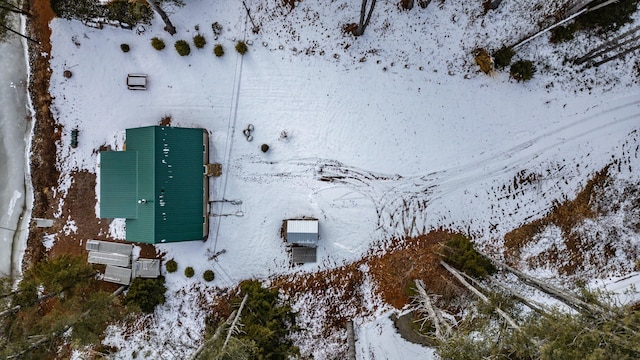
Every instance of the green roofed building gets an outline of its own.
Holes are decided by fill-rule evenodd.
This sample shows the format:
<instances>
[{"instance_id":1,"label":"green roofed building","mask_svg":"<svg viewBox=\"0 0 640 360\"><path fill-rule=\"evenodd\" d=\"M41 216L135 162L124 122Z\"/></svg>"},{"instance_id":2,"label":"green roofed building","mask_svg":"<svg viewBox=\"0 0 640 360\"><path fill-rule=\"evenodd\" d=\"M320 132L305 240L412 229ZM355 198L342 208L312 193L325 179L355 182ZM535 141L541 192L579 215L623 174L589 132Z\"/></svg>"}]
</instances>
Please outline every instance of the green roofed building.
<instances>
[{"instance_id":1,"label":"green roofed building","mask_svg":"<svg viewBox=\"0 0 640 360\"><path fill-rule=\"evenodd\" d=\"M104 151L100 153L100 218L126 218L126 241L152 244L206 239L208 232L208 179L203 172L208 161L208 133L203 129L152 126L126 130L126 142L125 151Z\"/></svg>"}]
</instances>

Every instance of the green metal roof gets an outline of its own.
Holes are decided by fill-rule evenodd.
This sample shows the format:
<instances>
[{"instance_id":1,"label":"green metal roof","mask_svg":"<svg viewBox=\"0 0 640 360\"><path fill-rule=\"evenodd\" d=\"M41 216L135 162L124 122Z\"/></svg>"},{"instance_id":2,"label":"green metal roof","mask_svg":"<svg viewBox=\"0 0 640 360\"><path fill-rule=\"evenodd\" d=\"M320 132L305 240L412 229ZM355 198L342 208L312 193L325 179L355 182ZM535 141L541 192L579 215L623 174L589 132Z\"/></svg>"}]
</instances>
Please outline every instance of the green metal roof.
<instances>
[{"instance_id":1,"label":"green metal roof","mask_svg":"<svg viewBox=\"0 0 640 360\"><path fill-rule=\"evenodd\" d=\"M200 240L206 236L206 178L203 173L208 144L207 135L203 129L152 126L126 130L126 152L101 152L101 217L126 218L126 239L133 242L154 243ZM132 170L135 157L135 177ZM128 161L120 161L126 157ZM132 192L132 184L136 185Z\"/></svg>"},{"instance_id":2,"label":"green metal roof","mask_svg":"<svg viewBox=\"0 0 640 360\"><path fill-rule=\"evenodd\" d=\"M100 172L100 213L102 218L113 218L117 217L132 218L137 218L137 209L135 201L137 197L137 152L133 151L126 152L102 152L100 161L101 165Z\"/></svg>"}]
</instances>

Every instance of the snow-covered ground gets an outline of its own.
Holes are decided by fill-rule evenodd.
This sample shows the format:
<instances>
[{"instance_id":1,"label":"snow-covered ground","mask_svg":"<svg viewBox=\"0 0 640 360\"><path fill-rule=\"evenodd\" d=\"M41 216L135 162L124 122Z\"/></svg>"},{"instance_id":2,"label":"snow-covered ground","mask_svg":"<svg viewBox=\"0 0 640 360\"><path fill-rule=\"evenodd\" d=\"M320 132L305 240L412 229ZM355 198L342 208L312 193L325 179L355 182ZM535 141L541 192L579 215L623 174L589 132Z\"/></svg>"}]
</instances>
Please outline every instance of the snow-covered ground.
<instances>
[{"instance_id":1,"label":"snow-covered ground","mask_svg":"<svg viewBox=\"0 0 640 360\"><path fill-rule=\"evenodd\" d=\"M31 205L33 200L29 186L27 161L28 147L32 127L31 114L27 94L27 72L26 48L25 39L10 35L0 43L0 94L0 276L19 276L27 237ZM19 22L14 25L19 27Z\"/></svg>"},{"instance_id":2,"label":"snow-covered ground","mask_svg":"<svg viewBox=\"0 0 640 360\"><path fill-rule=\"evenodd\" d=\"M158 124L162 117L171 115L173 126L202 127L211 132L211 161L223 164L223 176L212 180L211 198L243 200L241 206L221 202L215 211L220 215L242 211L244 216L212 217L209 241L162 245L158 248L177 260L181 268L192 265L198 274L213 267L217 280L205 286L199 276L189 279L174 274L167 277L171 294L177 294L157 310L153 322L166 331L153 331L125 341L116 328L106 342L117 345L125 359L135 349L154 357L179 358L193 350L204 326L203 312L189 300L199 288L232 286L242 279L329 268L361 258L375 245L393 237L415 235L441 225L475 233L481 243L499 245L504 233L546 211L554 200L571 197L593 173L614 159L629 155L631 164L620 176L637 180L637 136L632 135L640 126L640 86L631 66L619 60L584 72L562 63L565 56L578 56L602 40L581 34L570 43L552 47L544 35L521 49L516 58L533 59L539 70L532 82L516 83L504 71L489 77L479 71L470 52L478 46L494 49L536 30L536 24L554 5L535 7L525 0L511 1L483 17L480 1L434 2L427 9L399 10L395 2L379 2L366 34L356 39L341 32L344 24L357 21L360 4L343 0L328 2L302 1L292 10L279 1L247 2L260 33L254 34L244 8L239 2L192 0L183 8L168 9L179 34L170 37L158 18L141 33L107 27L99 31L74 21L57 19L52 22L51 87L55 115L64 128L59 154L62 175L78 170L97 171L99 146L122 149L125 128ZM279 232L283 219L310 215L320 219L319 263L292 268ZM189 40L196 34L195 25L208 40L204 50L191 46L191 56L180 57L172 47L175 39ZM149 74L148 91L127 91L125 81L127 73ZM391 328L382 320L358 330L367 339ZM359 344L377 358L394 358L395 349ZM514 177L536 174L536 186L513 188ZM239 38L251 44L245 57L238 55L232 47ZM302 349L322 359L326 345L317 344ZM149 43L156 36L164 39L168 47L159 53ZM80 128L79 147L70 148L70 132ZM215 41L210 27L214 21L223 25L222 35ZM226 54L219 59L211 53L216 42L224 45ZM247 143L241 131L252 123L254 140ZM112 235L123 239L122 220L113 224ZM393 348L410 345L390 337ZM227 251L214 261L207 258L222 249ZM120 43L130 44L131 52L122 53ZM271 147L266 154L259 150L263 142ZM74 76L65 80L63 70L71 70ZM182 326L171 327L178 318Z\"/></svg>"}]
</instances>

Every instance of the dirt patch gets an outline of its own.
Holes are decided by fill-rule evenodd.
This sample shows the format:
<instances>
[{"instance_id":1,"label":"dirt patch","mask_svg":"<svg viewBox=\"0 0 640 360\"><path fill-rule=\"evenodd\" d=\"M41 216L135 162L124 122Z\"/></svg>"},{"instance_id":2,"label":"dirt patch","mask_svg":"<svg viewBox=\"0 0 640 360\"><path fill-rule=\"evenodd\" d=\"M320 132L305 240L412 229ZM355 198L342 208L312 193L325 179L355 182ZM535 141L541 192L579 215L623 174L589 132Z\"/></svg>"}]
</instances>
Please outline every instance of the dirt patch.
<instances>
[{"instance_id":1,"label":"dirt patch","mask_svg":"<svg viewBox=\"0 0 640 360\"><path fill-rule=\"evenodd\" d=\"M31 174L34 194L33 217L53 218L63 195L58 191L54 197L61 174L56 167L57 159L57 144L61 136L62 128L56 121L51 111L52 99L49 93L49 86L51 74L49 63L51 48L49 23L55 16L48 0L31 0L25 5L33 16L29 17L27 29L29 35L39 41L39 44L29 43L29 59L31 70L29 89L35 112L35 123L32 143ZM57 233L56 243L49 255L54 256L64 253L87 256L82 244L85 239L108 239L108 220L97 218L95 214L96 195L95 190L95 174L82 171L71 174L72 184L64 202L61 215L53 228L48 229L36 228L33 221L31 225L23 265L23 269L41 260L47 253L41 241L46 234ZM141 256L156 257L155 248L151 245L142 245Z\"/></svg>"},{"instance_id":2,"label":"dirt patch","mask_svg":"<svg viewBox=\"0 0 640 360\"><path fill-rule=\"evenodd\" d=\"M457 303L456 299L465 291L455 284L455 279L439 265L438 249L441 243L449 239L454 233L444 230L436 230L421 236L394 241L390 249L376 251L359 261L333 269L313 273L282 276L273 280L271 285L277 287L288 297L294 300L299 299L303 296L308 296L316 304L309 304L309 307L321 309L314 319L322 323L323 335L327 336L339 329L344 329L347 320L357 315L366 315L376 311L365 305L372 299L365 280L370 279L373 286L373 292L386 303L400 309L411 302L410 295L407 291L408 284L415 279L423 279L429 292L440 294L440 305L444 308L453 309Z\"/></svg>"},{"instance_id":3,"label":"dirt patch","mask_svg":"<svg viewBox=\"0 0 640 360\"><path fill-rule=\"evenodd\" d=\"M54 209L53 189L57 187L59 173L56 167L56 143L60 138L60 126L56 123L50 110L52 99L48 92L51 72L49 65L49 55L51 50L49 22L54 16L50 6L50 2L46 0L32 0L25 5L33 15L29 19L27 30L29 35L39 41L39 45L29 42L29 59L31 70L29 88L31 98L35 112L34 134L32 139L31 174L34 194L33 217L52 218ZM41 244L41 239L46 230L35 228L33 221L30 230L23 264L23 268L40 260L44 255L44 248Z\"/></svg>"},{"instance_id":4,"label":"dirt patch","mask_svg":"<svg viewBox=\"0 0 640 360\"><path fill-rule=\"evenodd\" d=\"M380 293L384 301L400 309L410 302L409 295L406 290L407 284L417 279L423 280L428 291L442 295L442 300L446 303L453 302L459 294L460 288L456 286L456 282L446 270L439 265L440 258L438 254L440 245L450 239L456 233L446 230L435 230L426 234L396 242L395 246L388 251L380 255L367 258L371 275L378 285Z\"/></svg>"},{"instance_id":5,"label":"dirt patch","mask_svg":"<svg viewBox=\"0 0 640 360\"><path fill-rule=\"evenodd\" d=\"M593 244L585 236L574 230L586 220L607 214L609 210L606 206L602 206L603 202L599 200L607 187L612 182L609 176L610 164L594 175L574 199L555 203L552 208L543 218L535 220L509 232L504 236L505 243L504 256L508 263L515 264L520 259L522 249L534 240L535 236L539 234L549 226L556 226L561 230L565 248L560 251L553 247L534 258L530 259L530 266L539 266L549 263L555 264L561 274L568 275L573 274L582 267L585 262L592 262L586 257ZM606 259L615 256L615 249L605 246L604 252L598 255Z\"/></svg>"},{"instance_id":6,"label":"dirt patch","mask_svg":"<svg viewBox=\"0 0 640 360\"><path fill-rule=\"evenodd\" d=\"M71 185L65 198L60 217L56 228L50 229L58 233L55 244L49 254L54 257L60 254L64 254L85 255L84 245L87 239L105 239L108 235L108 225L107 220L97 218L95 210L96 202L95 185L96 187L96 175L87 171L79 171L71 174Z\"/></svg>"},{"instance_id":7,"label":"dirt patch","mask_svg":"<svg viewBox=\"0 0 640 360\"><path fill-rule=\"evenodd\" d=\"M71 173L71 185L65 197L59 222L51 231L57 233L56 241L49 255L54 257L60 254L86 255L84 245L88 239L96 239L123 242L113 239L109 234L110 219L98 218L95 210L97 202L96 185L96 174L84 170ZM154 258L157 256L155 246L148 244L137 244L141 249L140 257Z\"/></svg>"}]
</instances>

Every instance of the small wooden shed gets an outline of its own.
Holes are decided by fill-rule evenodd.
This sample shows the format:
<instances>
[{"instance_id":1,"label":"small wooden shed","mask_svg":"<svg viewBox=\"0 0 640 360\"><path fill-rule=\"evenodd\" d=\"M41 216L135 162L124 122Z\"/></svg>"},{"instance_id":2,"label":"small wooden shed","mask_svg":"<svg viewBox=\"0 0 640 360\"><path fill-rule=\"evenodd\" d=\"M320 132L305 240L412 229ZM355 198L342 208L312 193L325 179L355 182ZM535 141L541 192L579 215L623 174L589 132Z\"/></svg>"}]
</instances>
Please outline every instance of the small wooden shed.
<instances>
[{"instance_id":1,"label":"small wooden shed","mask_svg":"<svg viewBox=\"0 0 640 360\"><path fill-rule=\"evenodd\" d=\"M297 246L291 247L292 253L292 262L295 264L312 263L316 262L317 250L316 248Z\"/></svg>"},{"instance_id":2,"label":"small wooden shed","mask_svg":"<svg viewBox=\"0 0 640 360\"><path fill-rule=\"evenodd\" d=\"M317 246L318 238L319 238L318 229L319 228L317 219L290 219L286 221L286 231L287 243L303 246L313 247Z\"/></svg>"},{"instance_id":3,"label":"small wooden shed","mask_svg":"<svg viewBox=\"0 0 640 360\"><path fill-rule=\"evenodd\" d=\"M319 236L319 223L317 219L310 218L312 219L291 219L285 220L286 243L291 246L292 256L292 262L295 264L312 263L317 261L317 247Z\"/></svg>"}]
</instances>

